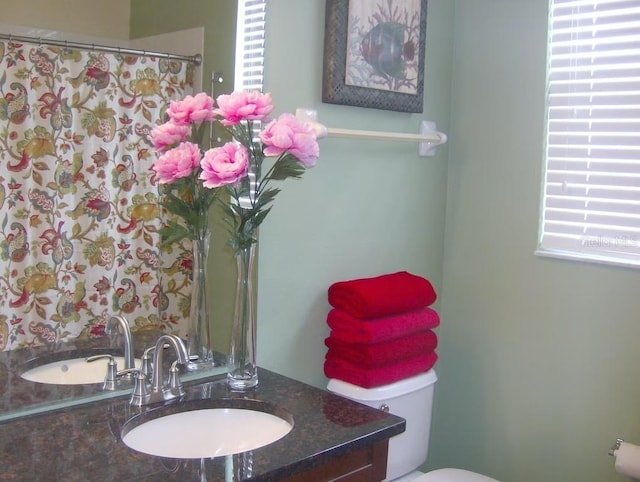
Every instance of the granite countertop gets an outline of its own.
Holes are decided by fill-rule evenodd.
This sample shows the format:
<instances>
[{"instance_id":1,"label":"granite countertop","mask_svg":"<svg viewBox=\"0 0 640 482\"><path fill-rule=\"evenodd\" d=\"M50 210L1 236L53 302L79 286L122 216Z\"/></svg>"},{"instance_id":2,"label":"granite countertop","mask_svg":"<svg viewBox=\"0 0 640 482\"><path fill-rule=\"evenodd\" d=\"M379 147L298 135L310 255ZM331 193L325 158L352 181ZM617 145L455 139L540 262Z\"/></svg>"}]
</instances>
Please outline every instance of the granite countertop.
<instances>
[{"instance_id":1,"label":"granite countertop","mask_svg":"<svg viewBox=\"0 0 640 482\"><path fill-rule=\"evenodd\" d=\"M121 428L131 417L153 410L167 410L178 406L180 401L140 408L129 406L128 397L94 402L82 406L70 407L0 423L0 448L2 452L1 480L59 481L201 481L238 481L242 480L273 481L307 470L332 459L389 438L404 431L406 422L401 418L366 406L264 369L259 369L259 386L246 392L233 392L228 388L225 375L217 375L187 387L185 399L249 399L274 405L293 416L294 428L281 439L267 446L232 456L197 460L159 458L136 452L121 442Z\"/></svg>"}]
</instances>

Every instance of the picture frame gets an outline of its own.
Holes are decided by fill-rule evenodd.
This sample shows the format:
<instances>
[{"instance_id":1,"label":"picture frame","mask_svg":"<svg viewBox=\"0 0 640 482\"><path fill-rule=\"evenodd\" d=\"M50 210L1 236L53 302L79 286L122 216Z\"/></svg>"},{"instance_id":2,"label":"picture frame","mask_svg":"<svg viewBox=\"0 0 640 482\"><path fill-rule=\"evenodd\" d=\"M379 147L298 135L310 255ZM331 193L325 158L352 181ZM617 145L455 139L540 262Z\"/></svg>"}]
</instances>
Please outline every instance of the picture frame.
<instances>
[{"instance_id":1,"label":"picture frame","mask_svg":"<svg viewBox=\"0 0 640 482\"><path fill-rule=\"evenodd\" d=\"M427 0L326 0L326 6L322 93L322 101L328 103L413 113L423 113L424 72L427 12Z\"/></svg>"}]
</instances>

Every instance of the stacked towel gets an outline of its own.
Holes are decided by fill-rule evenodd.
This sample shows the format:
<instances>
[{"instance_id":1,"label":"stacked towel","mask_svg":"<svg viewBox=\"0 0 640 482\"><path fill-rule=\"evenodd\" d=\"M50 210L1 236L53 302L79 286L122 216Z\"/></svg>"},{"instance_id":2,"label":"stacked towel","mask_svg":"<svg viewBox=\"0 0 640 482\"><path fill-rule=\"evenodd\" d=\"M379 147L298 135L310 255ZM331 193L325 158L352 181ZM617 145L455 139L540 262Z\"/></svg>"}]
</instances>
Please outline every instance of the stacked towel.
<instances>
[{"instance_id":1,"label":"stacked towel","mask_svg":"<svg viewBox=\"0 0 640 482\"><path fill-rule=\"evenodd\" d=\"M379 367L395 363L404 359L416 357L434 351L437 345L437 335L431 330L426 330L412 334L375 343L350 343L334 336L334 332L324 341L329 350L327 356L342 359L358 366Z\"/></svg>"},{"instance_id":2,"label":"stacked towel","mask_svg":"<svg viewBox=\"0 0 640 482\"><path fill-rule=\"evenodd\" d=\"M328 290L328 300L331 305L357 318L365 319L397 314L432 305L436 300L436 293L430 282L424 278L423 278L404 271L376 277L337 282L330 286Z\"/></svg>"},{"instance_id":3,"label":"stacked towel","mask_svg":"<svg viewBox=\"0 0 640 482\"><path fill-rule=\"evenodd\" d=\"M327 316L327 323L331 329L331 336L346 342L368 344L386 341L414 334L437 327L441 323L438 313L430 307L420 309L399 314L367 319L356 318L336 308L332 309Z\"/></svg>"},{"instance_id":4,"label":"stacked towel","mask_svg":"<svg viewBox=\"0 0 640 482\"><path fill-rule=\"evenodd\" d=\"M438 313L429 306L436 301L436 293L430 282L424 278L403 271L371 278L366 278L334 283L328 290L328 299L333 309L328 313L327 322L332 331L324 343L328 348L324 365L324 373L329 378L336 378L366 388L370 388L391 383L429 370L434 366L438 358L436 353L437 337L433 329L440 325Z\"/></svg>"},{"instance_id":5,"label":"stacked towel","mask_svg":"<svg viewBox=\"0 0 640 482\"><path fill-rule=\"evenodd\" d=\"M433 351L422 355L379 367L371 368L365 368L345 361L339 358L333 358L329 353L325 361L324 369L326 377L340 379L364 388L371 388L392 383L427 371L434 366L437 360L437 354Z\"/></svg>"}]
</instances>

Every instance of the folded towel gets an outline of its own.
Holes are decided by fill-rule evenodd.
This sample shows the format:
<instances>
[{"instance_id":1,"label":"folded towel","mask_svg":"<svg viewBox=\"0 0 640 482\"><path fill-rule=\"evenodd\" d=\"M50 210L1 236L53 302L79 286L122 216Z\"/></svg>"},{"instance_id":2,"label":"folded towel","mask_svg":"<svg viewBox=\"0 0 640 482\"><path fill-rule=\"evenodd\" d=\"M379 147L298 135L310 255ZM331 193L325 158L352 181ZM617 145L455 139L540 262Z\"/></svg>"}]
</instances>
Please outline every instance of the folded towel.
<instances>
[{"instance_id":1,"label":"folded towel","mask_svg":"<svg viewBox=\"0 0 640 482\"><path fill-rule=\"evenodd\" d=\"M346 342L331 335L325 339L325 344L332 354L364 368L371 368L385 365L432 352L437 346L437 335L431 330L426 330L403 337L381 342L370 344Z\"/></svg>"},{"instance_id":2,"label":"folded towel","mask_svg":"<svg viewBox=\"0 0 640 482\"><path fill-rule=\"evenodd\" d=\"M328 352L324 364L324 373L327 378L334 378L342 380L364 388L371 388L392 383L427 371L433 367L437 361L438 357L435 351L414 358L403 360L400 362L388 365L369 369L360 367L340 358L334 358Z\"/></svg>"},{"instance_id":3,"label":"folded towel","mask_svg":"<svg viewBox=\"0 0 640 482\"><path fill-rule=\"evenodd\" d=\"M387 274L376 277L337 282L331 285L328 290L328 302L335 308L339 308L355 317L364 319L373 318L409 311L428 306L434 303L436 299L436 293L431 283L425 278L403 271L398 273Z\"/></svg>"},{"instance_id":4,"label":"folded towel","mask_svg":"<svg viewBox=\"0 0 640 482\"><path fill-rule=\"evenodd\" d=\"M356 318L336 308L330 310L327 316L327 323L331 329L331 337L350 343L360 343L367 344L391 340L409 335L439 326L440 320L438 313L429 307L413 311L374 319L364 320Z\"/></svg>"}]
</instances>

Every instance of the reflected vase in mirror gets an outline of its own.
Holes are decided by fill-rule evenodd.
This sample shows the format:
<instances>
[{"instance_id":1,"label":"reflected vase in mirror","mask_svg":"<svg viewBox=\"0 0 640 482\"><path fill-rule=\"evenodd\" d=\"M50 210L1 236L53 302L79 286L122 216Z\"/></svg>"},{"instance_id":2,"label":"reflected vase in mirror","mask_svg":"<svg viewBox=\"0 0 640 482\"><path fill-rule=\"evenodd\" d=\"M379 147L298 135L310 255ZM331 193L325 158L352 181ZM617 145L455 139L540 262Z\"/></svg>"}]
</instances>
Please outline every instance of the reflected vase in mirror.
<instances>
[{"instance_id":1,"label":"reflected vase in mirror","mask_svg":"<svg viewBox=\"0 0 640 482\"><path fill-rule=\"evenodd\" d=\"M236 253L237 276L230 350L228 358L228 383L231 389L244 390L254 387L258 384L258 379L256 353L256 290L254 289L257 243L256 242L247 247L238 249Z\"/></svg>"},{"instance_id":2,"label":"reflected vase in mirror","mask_svg":"<svg viewBox=\"0 0 640 482\"><path fill-rule=\"evenodd\" d=\"M192 289L189 319L188 338L189 370L195 370L213 365L213 357L211 331L208 304L207 261L211 234L209 229L206 227L199 230L197 236L192 242Z\"/></svg>"}]
</instances>

